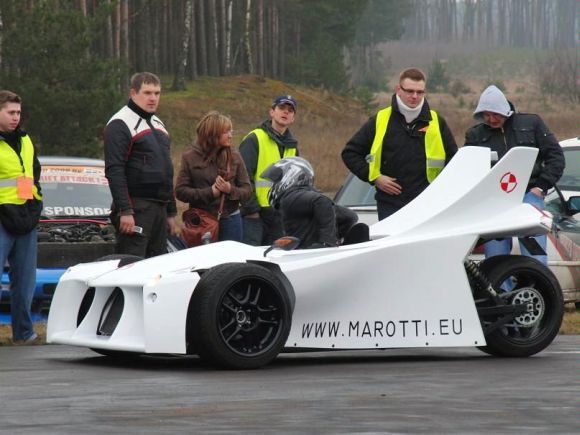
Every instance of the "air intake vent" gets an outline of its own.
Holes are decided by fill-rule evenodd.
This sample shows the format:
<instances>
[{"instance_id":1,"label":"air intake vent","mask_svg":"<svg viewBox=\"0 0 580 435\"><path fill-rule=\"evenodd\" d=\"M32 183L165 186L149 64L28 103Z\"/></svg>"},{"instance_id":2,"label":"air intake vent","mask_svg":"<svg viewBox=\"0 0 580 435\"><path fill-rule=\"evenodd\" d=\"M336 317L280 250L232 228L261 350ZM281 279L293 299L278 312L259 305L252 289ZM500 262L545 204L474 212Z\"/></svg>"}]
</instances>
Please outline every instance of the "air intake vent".
<instances>
[{"instance_id":1,"label":"air intake vent","mask_svg":"<svg viewBox=\"0 0 580 435\"><path fill-rule=\"evenodd\" d=\"M79 326L86 316L91 306L94 299L95 291L95 287L89 287L86 292L82 300L80 305L79 310L77 317L77 327Z\"/></svg>"},{"instance_id":2,"label":"air intake vent","mask_svg":"<svg viewBox=\"0 0 580 435\"><path fill-rule=\"evenodd\" d=\"M117 326L122 314L124 306L124 298L122 290L116 287L108 299L103 308L97 331L97 335L111 336Z\"/></svg>"}]
</instances>

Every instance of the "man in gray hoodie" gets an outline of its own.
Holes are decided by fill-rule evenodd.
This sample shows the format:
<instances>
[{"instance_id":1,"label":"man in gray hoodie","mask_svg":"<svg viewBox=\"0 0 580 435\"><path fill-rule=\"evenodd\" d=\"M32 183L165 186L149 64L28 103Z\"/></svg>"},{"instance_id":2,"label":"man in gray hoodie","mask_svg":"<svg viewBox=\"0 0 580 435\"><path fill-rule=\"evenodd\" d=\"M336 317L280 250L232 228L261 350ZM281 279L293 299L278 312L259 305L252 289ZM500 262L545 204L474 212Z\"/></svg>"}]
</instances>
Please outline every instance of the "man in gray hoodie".
<instances>
[{"instance_id":1,"label":"man in gray hoodie","mask_svg":"<svg viewBox=\"0 0 580 435\"><path fill-rule=\"evenodd\" d=\"M554 186L561 176L565 165L564 155L557 139L539 116L535 114L515 113L513 104L507 100L502 91L492 84L485 89L481 95L473 116L480 123L469 129L466 133L464 146L484 146L496 151L500 160L511 148L518 146L536 147L540 150L530 178L524 200L542 210L544 209L544 197L547 191ZM512 239L504 239L487 242L485 246L485 252L486 258L497 255L510 254L512 246ZM547 264L547 255L531 255L527 248L520 243L521 252ZM534 238L546 252L547 237L545 235Z\"/></svg>"}]
</instances>

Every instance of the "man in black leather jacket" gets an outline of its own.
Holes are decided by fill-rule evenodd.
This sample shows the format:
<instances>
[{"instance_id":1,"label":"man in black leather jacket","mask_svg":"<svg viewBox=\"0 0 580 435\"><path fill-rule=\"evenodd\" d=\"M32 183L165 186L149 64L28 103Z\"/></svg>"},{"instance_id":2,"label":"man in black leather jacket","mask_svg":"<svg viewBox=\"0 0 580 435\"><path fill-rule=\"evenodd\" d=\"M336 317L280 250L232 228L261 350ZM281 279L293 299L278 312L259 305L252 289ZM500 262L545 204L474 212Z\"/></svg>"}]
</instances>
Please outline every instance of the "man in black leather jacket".
<instances>
[{"instance_id":1,"label":"man in black leather jacket","mask_svg":"<svg viewBox=\"0 0 580 435\"><path fill-rule=\"evenodd\" d=\"M173 166L170 153L170 137L163 123L155 114L159 102L161 87L159 78L150 72L136 73L131 79L130 101L109 120L104 132L105 170L113 200L111 217L117 231L117 253L149 257L166 253L167 233L174 234L176 229L175 218L177 212L173 189ZM136 227L141 227L141 232L136 231Z\"/></svg>"},{"instance_id":2,"label":"man in black leather jacket","mask_svg":"<svg viewBox=\"0 0 580 435\"><path fill-rule=\"evenodd\" d=\"M543 210L544 206L544 197L547 191L554 186L561 176L565 166L564 155L557 139L538 115L534 114L515 113L513 104L508 101L502 91L495 86L491 85L482 92L473 117L481 123L467 130L464 146L484 146L496 151L500 160L511 148L518 146L534 147L540 149L528 184L524 202L530 203ZM486 257L511 253L512 239L502 239L486 243L485 248ZM546 250L547 239L545 235L535 238L542 248ZM531 255L543 263L547 264L547 255ZM530 255L529 251L522 244L521 249L525 255Z\"/></svg>"}]
</instances>

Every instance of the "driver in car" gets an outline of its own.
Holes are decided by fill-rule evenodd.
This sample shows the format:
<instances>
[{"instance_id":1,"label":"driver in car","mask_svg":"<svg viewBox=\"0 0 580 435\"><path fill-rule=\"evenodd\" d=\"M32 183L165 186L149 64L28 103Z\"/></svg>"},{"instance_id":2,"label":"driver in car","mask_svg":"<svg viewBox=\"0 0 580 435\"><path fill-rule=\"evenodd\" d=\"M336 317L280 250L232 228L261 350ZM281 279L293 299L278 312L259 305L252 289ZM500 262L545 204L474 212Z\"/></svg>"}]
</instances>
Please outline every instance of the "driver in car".
<instances>
[{"instance_id":1,"label":"driver in car","mask_svg":"<svg viewBox=\"0 0 580 435\"><path fill-rule=\"evenodd\" d=\"M268 195L270 205L281 213L285 235L301 239L298 248L315 248L337 246L349 230L358 220L356 213L345 207L337 205L329 198L314 187L314 170L308 161L300 157L287 157L269 166L260 176L273 182Z\"/></svg>"}]
</instances>

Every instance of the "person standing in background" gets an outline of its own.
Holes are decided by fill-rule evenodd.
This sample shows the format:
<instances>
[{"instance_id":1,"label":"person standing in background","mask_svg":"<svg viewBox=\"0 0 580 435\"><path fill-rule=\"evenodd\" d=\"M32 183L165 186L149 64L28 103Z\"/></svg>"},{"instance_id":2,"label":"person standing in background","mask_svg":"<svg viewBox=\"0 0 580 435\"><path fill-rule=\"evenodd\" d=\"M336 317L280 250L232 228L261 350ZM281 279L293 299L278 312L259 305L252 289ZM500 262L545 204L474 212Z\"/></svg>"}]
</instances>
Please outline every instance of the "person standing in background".
<instances>
[{"instance_id":1,"label":"person standing in background","mask_svg":"<svg viewBox=\"0 0 580 435\"><path fill-rule=\"evenodd\" d=\"M244 243L256 246L269 245L284 234L281 217L278 211L272 208L268 201L268 193L272 184L270 180L263 179L261 175L264 170L272 164L285 157L298 156L298 143L289 130L289 126L293 124L297 107L297 101L290 95L281 95L274 100L269 111L270 119L266 120L258 127L245 136L239 147L243 159L253 188L253 195L243 204L242 209L244 233Z\"/></svg>"},{"instance_id":2,"label":"person standing in background","mask_svg":"<svg viewBox=\"0 0 580 435\"><path fill-rule=\"evenodd\" d=\"M222 196L226 195L219 219L218 241L231 240L241 242L243 233L240 209L240 202L248 199L252 193L252 189L245 166L239 152L233 146L232 140L233 134L231 118L212 110L202 118L196 128L197 140L192 146L185 150L182 156L180 169L177 177L175 190L177 199L189 204L190 208L196 208L204 210L218 217Z\"/></svg>"},{"instance_id":3,"label":"person standing in background","mask_svg":"<svg viewBox=\"0 0 580 435\"><path fill-rule=\"evenodd\" d=\"M431 109L425 97L427 80L424 73L416 68L408 68L401 73L392 98L391 106L381 110L374 116L370 118L348 142L342 152L342 159L349 170L360 179L370 183L376 187L376 198L379 221L386 218L400 209L417 197L437 176L458 150L452 133L444 119L435 111Z\"/></svg>"},{"instance_id":4,"label":"person standing in background","mask_svg":"<svg viewBox=\"0 0 580 435\"><path fill-rule=\"evenodd\" d=\"M544 210L544 197L547 191L556 184L562 175L565 165L565 158L559 142L539 116L534 114L515 113L513 104L509 102L502 91L492 84L483 91L473 115L475 120L481 122L469 129L466 133L464 146L483 146L495 151L500 159L512 148L518 146L534 147L539 149L539 153L533 168L524 198L524 202L530 203L540 210ZM486 259L492 256L510 254L512 247L512 238L488 241L484 246ZM525 255L531 256L547 265L547 255L531 255L525 245L520 243L521 252ZM546 253L547 243L547 235L542 235L534 238Z\"/></svg>"},{"instance_id":5,"label":"person standing in background","mask_svg":"<svg viewBox=\"0 0 580 435\"><path fill-rule=\"evenodd\" d=\"M167 239L168 233L175 234L176 230L175 216L177 212L173 189L173 167L170 151L170 137L163 123L155 114L159 103L161 91L161 82L157 76L148 72L141 72L133 75L130 81L130 98L128 103L108 121L104 132L105 172L113 199L111 218L117 232L116 253L150 257L166 253Z\"/></svg>"},{"instance_id":6,"label":"person standing in background","mask_svg":"<svg viewBox=\"0 0 580 435\"><path fill-rule=\"evenodd\" d=\"M32 323L31 306L36 284L37 252L37 226L42 210L42 195L39 181L41 169L35 148L30 138L20 127L22 99L16 94L7 90L0 90L0 263L3 267L8 259L9 265L12 331L14 344L33 344L38 338Z\"/></svg>"}]
</instances>

